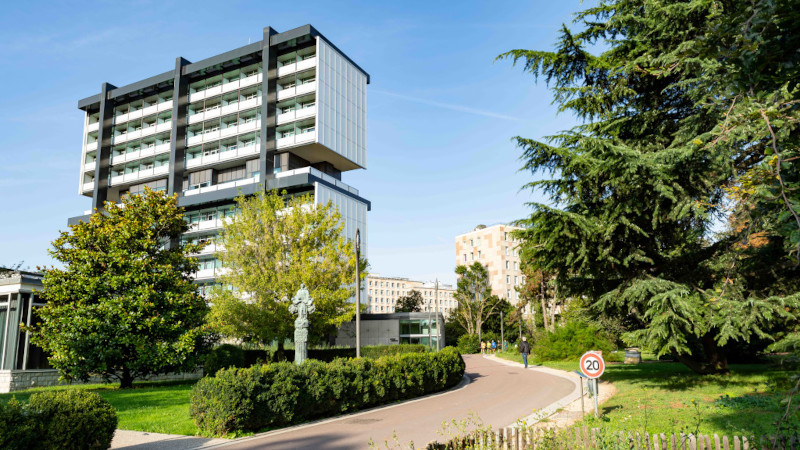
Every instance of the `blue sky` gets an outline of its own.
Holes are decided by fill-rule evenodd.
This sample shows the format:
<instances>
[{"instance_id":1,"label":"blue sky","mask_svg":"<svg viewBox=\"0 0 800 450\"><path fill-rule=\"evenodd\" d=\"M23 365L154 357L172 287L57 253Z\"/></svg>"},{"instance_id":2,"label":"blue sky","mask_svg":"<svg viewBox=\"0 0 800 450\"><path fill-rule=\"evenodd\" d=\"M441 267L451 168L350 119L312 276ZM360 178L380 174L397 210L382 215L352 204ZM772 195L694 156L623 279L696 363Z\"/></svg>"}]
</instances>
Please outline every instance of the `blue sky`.
<instances>
[{"instance_id":1,"label":"blue sky","mask_svg":"<svg viewBox=\"0 0 800 450\"><path fill-rule=\"evenodd\" d=\"M372 75L368 93L368 169L343 174L343 179L373 203L368 217L369 257L372 271L384 275L454 282L455 236L482 224L504 223L526 216L525 202L541 199L519 188L532 177L519 171L519 151L510 140L515 134L537 139L573 125L569 115L557 115L546 86L507 62L493 62L497 55L513 48L552 49L561 23L572 21L572 13L587 6L576 1L487 2L483 1L436 2L408 1L273 2L251 1L10 2L0 17L0 124L0 191L5 213L0 225L0 266L24 261L32 267L53 263L46 251L59 230L66 229L66 219L90 208L90 199L78 194L83 114L77 107L77 100L97 93L103 81L120 86L172 69L177 55L196 61L260 39L264 25L283 31L310 23Z\"/></svg>"}]
</instances>

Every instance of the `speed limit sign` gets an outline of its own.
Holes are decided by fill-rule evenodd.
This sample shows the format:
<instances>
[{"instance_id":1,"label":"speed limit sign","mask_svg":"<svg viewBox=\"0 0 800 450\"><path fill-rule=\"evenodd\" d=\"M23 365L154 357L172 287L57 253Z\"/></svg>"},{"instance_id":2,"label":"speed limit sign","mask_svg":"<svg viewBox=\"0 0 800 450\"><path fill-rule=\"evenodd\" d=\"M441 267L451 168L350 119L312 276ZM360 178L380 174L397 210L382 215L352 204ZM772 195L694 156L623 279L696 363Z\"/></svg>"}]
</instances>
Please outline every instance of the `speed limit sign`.
<instances>
[{"instance_id":1,"label":"speed limit sign","mask_svg":"<svg viewBox=\"0 0 800 450\"><path fill-rule=\"evenodd\" d=\"M604 373L605 365L603 358L600 354L593 352L587 352L580 357L580 370L585 376L591 379L599 378Z\"/></svg>"}]
</instances>

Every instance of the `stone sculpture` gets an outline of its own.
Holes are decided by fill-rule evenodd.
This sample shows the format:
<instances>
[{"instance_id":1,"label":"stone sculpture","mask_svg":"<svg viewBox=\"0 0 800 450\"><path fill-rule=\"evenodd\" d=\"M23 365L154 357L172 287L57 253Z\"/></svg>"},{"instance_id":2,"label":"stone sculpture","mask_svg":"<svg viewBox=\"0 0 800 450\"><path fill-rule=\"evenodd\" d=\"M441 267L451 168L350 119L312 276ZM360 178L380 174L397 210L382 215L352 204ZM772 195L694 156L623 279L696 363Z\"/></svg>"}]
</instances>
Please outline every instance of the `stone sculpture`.
<instances>
[{"instance_id":1,"label":"stone sculpture","mask_svg":"<svg viewBox=\"0 0 800 450\"><path fill-rule=\"evenodd\" d=\"M315 312L315 306L305 285L303 283L292 300L292 304L289 307L289 312L297 315L295 322L295 337L294 341L295 349L295 364L301 364L307 359L308 349L308 328L309 326L308 315Z\"/></svg>"}]
</instances>

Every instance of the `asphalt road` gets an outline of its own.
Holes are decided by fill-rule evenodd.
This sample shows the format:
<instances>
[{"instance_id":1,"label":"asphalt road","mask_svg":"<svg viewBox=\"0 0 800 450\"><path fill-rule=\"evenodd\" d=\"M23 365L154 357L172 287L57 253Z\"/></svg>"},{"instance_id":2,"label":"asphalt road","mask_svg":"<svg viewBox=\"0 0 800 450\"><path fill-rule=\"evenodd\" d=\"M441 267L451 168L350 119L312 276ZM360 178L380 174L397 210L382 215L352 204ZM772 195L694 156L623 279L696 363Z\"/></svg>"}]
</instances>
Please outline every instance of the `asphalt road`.
<instances>
[{"instance_id":1,"label":"asphalt road","mask_svg":"<svg viewBox=\"0 0 800 450\"><path fill-rule=\"evenodd\" d=\"M370 439L379 448L408 448L409 442L413 442L416 448L423 448L430 441L445 439L441 433L443 422L459 421L471 417L477 417L486 425L490 424L495 428L504 427L570 394L573 390L574 384L565 379L531 369L506 365L486 359L478 355L465 355L466 373L472 382L461 388L434 396L367 412L284 430L279 430L223 445L224 449L314 449L369 448ZM445 437L454 433L445 431Z\"/></svg>"}]
</instances>

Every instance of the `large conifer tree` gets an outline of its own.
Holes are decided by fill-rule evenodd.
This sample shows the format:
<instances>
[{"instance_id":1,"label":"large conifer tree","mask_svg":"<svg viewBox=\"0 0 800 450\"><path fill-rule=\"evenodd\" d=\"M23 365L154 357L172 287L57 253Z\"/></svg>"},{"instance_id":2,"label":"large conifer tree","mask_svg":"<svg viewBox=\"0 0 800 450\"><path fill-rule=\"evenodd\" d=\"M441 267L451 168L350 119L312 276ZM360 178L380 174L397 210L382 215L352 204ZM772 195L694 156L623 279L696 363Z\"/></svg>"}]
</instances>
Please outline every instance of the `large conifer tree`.
<instances>
[{"instance_id":1,"label":"large conifer tree","mask_svg":"<svg viewBox=\"0 0 800 450\"><path fill-rule=\"evenodd\" d=\"M525 221L523 257L537 268L557 275L559 284L572 295L587 296L601 312L625 315L637 324L625 337L629 343L648 347L662 354L674 354L692 369L703 373L727 371L727 352L731 345L756 339L777 340L784 349L798 341L786 323L795 317L800 270L800 178L797 167L799 110L800 2L793 0L741 2L734 0L618 0L604 2L577 15L574 32L564 25L555 52L515 50L503 55L550 84L560 110L575 114L583 123L543 141L517 137L525 169L537 176L549 173L551 178L530 182L526 187L549 194L551 204L532 204L533 214ZM723 233L715 232L722 224L728 224Z\"/></svg>"}]
</instances>

